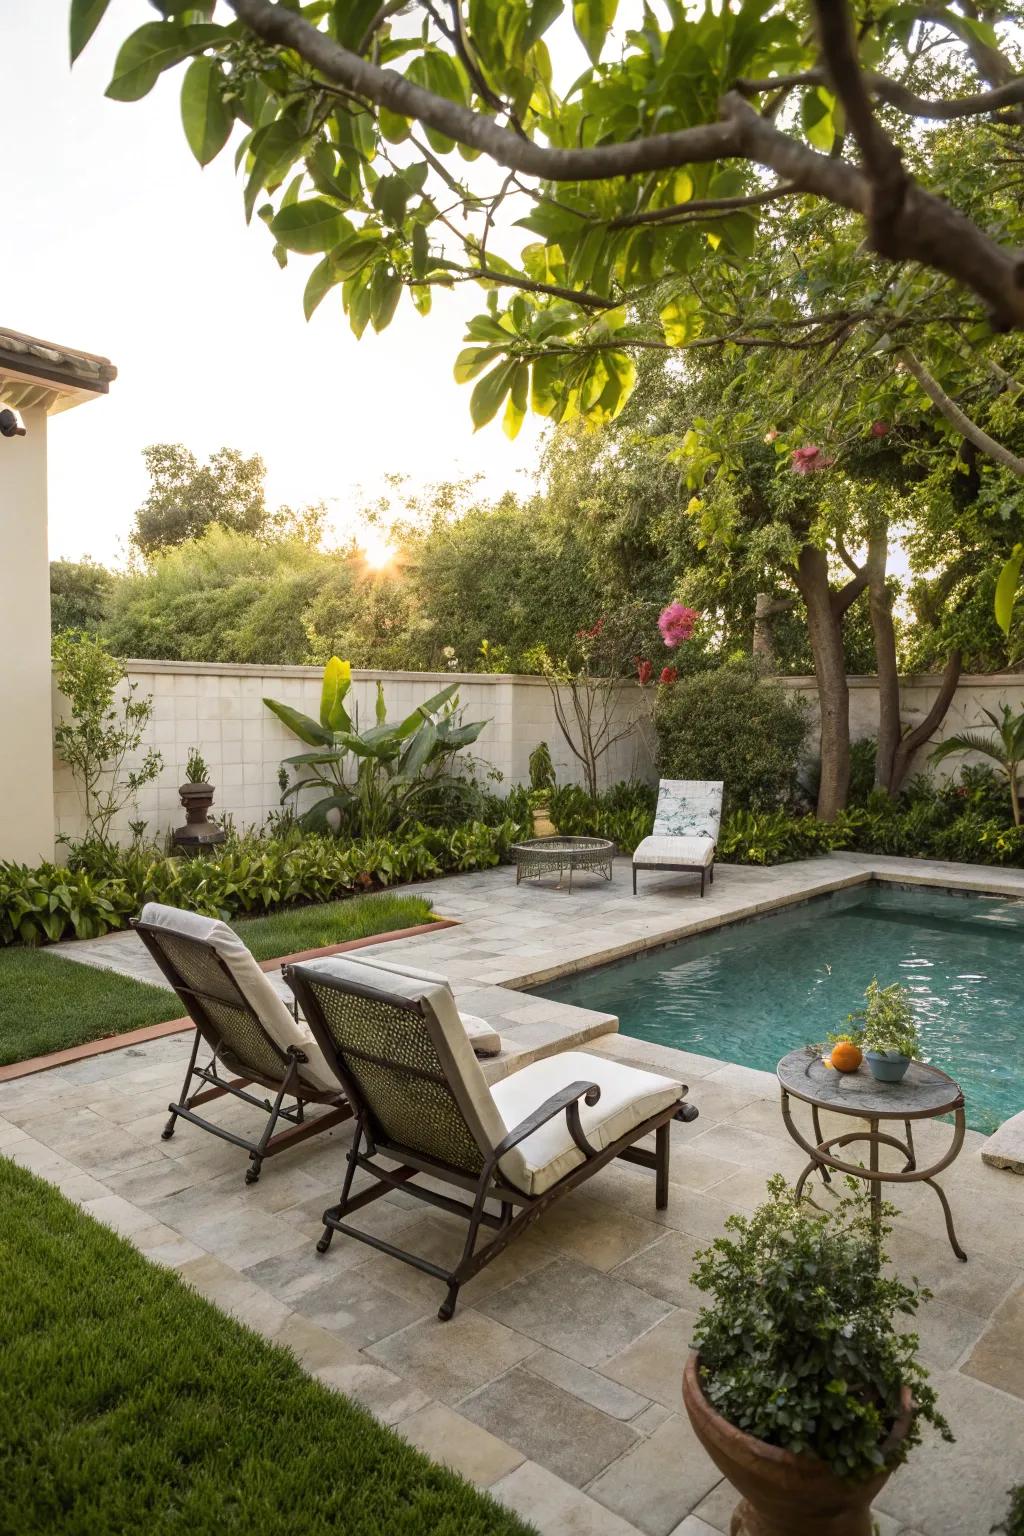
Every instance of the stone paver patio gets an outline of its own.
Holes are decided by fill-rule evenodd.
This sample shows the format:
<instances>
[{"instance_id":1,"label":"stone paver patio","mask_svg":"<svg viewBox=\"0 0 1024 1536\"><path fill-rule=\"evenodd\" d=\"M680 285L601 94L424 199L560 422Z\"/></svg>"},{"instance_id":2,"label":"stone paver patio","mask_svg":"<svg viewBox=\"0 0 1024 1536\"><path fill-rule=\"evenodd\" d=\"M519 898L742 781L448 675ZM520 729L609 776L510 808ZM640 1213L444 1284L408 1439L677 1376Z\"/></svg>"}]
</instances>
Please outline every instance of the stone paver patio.
<instances>
[{"instance_id":1,"label":"stone paver patio","mask_svg":"<svg viewBox=\"0 0 1024 1536\"><path fill-rule=\"evenodd\" d=\"M1024 874L842 855L763 871L723 867L703 903L685 878L655 878L635 901L620 869L612 886L581 879L571 895L550 885L515 887L508 869L442 880L421 889L461 926L390 945L387 952L448 973L463 1004L500 1028L506 1048L493 1073L590 1037L585 1048L682 1076L702 1117L692 1126L675 1125L669 1209L656 1213L650 1173L614 1164L566 1199L466 1287L453 1322L438 1323L439 1283L339 1234L323 1258L313 1251L322 1212L341 1184L348 1127L313 1139L267 1165L256 1187L243 1185L244 1155L181 1121L172 1142L160 1141L168 1099L179 1090L190 1039L183 1033L0 1084L0 1152L43 1176L232 1314L293 1351L314 1375L362 1402L411 1441L492 1492L550 1536L701 1536L726 1530L735 1496L695 1441L681 1408L680 1377L699 1296L688 1282L693 1250L718 1234L728 1213L753 1209L771 1171L795 1176L803 1159L782 1128L772 1076L616 1035L613 1018L523 996L514 989L557 972L875 875L1024 894ZM933 1194L917 1186L900 1189L901 1216L890 1246L894 1261L934 1289L920 1317L921 1345L958 1443L947 1447L931 1436L884 1489L876 1510L882 1536L981 1534L1004 1513L1006 1488L1024 1477L1024 1179L981 1163L982 1136L969 1132L960 1160L942 1177L970 1263L961 1266L949 1251ZM365 1226L445 1263L465 1232L462 1224L397 1192L359 1213ZM146 957L134 935L61 948L75 958L145 975ZM918 1134L923 1150L948 1136L947 1127L927 1124ZM218 1111L223 1123L243 1122L255 1112L235 1103Z\"/></svg>"}]
</instances>

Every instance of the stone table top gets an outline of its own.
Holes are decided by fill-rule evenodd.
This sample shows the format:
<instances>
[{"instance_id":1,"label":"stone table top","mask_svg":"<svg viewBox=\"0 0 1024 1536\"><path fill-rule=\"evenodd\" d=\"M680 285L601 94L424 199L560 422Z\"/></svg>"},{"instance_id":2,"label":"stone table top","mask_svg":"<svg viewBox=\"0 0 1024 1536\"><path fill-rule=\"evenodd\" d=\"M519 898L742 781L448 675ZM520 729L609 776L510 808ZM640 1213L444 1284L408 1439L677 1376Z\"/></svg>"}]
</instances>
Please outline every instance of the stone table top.
<instances>
[{"instance_id":1,"label":"stone table top","mask_svg":"<svg viewBox=\"0 0 1024 1536\"><path fill-rule=\"evenodd\" d=\"M865 1062L856 1072L842 1073L826 1065L821 1055L807 1047L787 1054L778 1064L777 1076L783 1090L804 1101L837 1112L865 1118L892 1119L928 1118L963 1107L963 1095L957 1083L938 1068L915 1061L911 1063L903 1080L898 1083L876 1082Z\"/></svg>"}]
</instances>

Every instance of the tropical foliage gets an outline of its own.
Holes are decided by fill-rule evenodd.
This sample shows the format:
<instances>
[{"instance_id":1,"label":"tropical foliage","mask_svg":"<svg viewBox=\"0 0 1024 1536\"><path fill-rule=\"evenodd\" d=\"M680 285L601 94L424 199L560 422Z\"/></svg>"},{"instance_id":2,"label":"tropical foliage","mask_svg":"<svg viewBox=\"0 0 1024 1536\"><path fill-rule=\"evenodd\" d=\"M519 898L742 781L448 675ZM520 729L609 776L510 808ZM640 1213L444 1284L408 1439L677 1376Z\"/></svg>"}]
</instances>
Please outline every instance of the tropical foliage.
<instances>
[{"instance_id":1,"label":"tropical foliage","mask_svg":"<svg viewBox=\"0 0 1024 1536\"><path fill-rule=\"evenodd\" d=\"M953 1438L917 1353L919 1338L896 1323L913 1316L930 1293L915 1281L907 1284L886 1274L883 1244L890 1225L874 1226L868 1195L848 1179L851 1191L824 1215L801 1205L779 1174L768 1181L768 1199L750 1216L731 1215L725 1222L727 1233L695 1256L694 1284L710 1298L696 1318L693 1341L700 1354L701 1382L710 1403L731 1424L770 1445L822 1460L840 1478L858 1482L886 1466L898 1466L921 1440L923 1426L930 1423L947 1441ZM900 1413L903 1388L912 1392L912 1419L907 1437L886 1455L882 1446Z\"/></svg>"},{"instance_id":2,"label":"tropical foliage","mask_svg":"<svg viewBox=\"0 0 1024 1536\"><path fill-rule=\"evenodd\" d=\"M1014 824L1019 827L1022 823L1020 779L1024 766L1024 711L1015 715L1010 707L1004 704L999 715L988 709L983 710L995 731L995 736L987 736L976 730L968 730L947 738L931 753L931 760L936 763L951 755L972 752L995 760L1008 782Z\"/></svg>"},{"instance_id":3,"label":"tropical foliage","mask_svg":"<svg viewBox=\"0 0 1024 1536\"><path fill-rule=\"evenodd\" d=\"M319 721L284 704L265 698L265 705L301 740L314 750L287 757L283 763L300 774L283 791L282 802L295 801L312 789L319 797L302 811L301 822L306 829L341 832L361 837L373 837L403 830L452 786L452 775L446 770L456 754L476 741L488 722L461 723L456 684L451 684L420 704L398 724L389 724L382 683L377 683L376 724L360 731L344 705L351 686L351 664L333 656L323 671Z\"/></svg>"}]
</instances>

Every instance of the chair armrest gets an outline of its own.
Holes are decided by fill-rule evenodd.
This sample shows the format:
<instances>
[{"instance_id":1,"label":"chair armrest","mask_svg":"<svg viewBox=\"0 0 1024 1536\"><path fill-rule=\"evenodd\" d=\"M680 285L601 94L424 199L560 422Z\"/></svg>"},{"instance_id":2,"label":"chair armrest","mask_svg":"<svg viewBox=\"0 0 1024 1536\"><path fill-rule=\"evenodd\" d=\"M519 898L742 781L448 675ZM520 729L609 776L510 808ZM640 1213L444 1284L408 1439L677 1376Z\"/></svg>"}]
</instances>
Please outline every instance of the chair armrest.
<instances>
[{"instance_id":1,"label":"chair armrest","mask_svg":"<svg viewBox=\"0 0 1024 1536\"><path fill-rule=\"evenodd\" d=\"M581 1098L591 1107L598 1102L601 1090L597 1084L577 1080L550 1097L506 1135L494 1150L492 1156L495 1161L549 1121L565 1111L570 1133L577 1147L588 1157L596 1155L598 1150L589 1143L582 1129L579 1112L579 1102Z\"/></svg>"}]
</instances>

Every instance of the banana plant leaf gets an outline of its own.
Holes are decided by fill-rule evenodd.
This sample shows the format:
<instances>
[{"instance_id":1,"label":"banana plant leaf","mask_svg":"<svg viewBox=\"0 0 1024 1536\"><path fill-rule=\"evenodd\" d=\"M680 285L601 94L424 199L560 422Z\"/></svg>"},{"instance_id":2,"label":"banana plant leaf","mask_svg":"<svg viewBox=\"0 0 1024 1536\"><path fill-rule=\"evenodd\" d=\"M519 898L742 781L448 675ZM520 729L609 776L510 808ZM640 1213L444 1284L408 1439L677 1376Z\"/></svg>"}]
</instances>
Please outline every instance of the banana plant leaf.
<instances>
[{"instance_id":1,"label":"banana plant leaf","mask_svg":"<svg viewBox=\"0 0 1024 1536\"><path fill-rule=\"evenodd\" d=\"M352 722L344 706L343 701L351 686L351 664L333 656L325 667L323 677L320 710L321 725L333 733L351 731Z\"/></svg>"},{"instance_id":2,"label":"banana plant leaf","mask_svg":"<svg viewBox=\"0 0 1024 1536\"><path fill-rule=\"evenodd\" d=\"M344 751L340 749L326 751L313 751L284 758L283 763L292 766L319 765L330 763L340 763L344 756Z\"/></svg>"},{"instance_id":3,"label":"banana plant leaf","mask_svg":"<svg viewBox=\"0 0 1024 1536\"><path fill-rule=\"evenodd\" d=\"M427 765L438 746L438 733L436 725L428 721L423 724L413 737L400 760L399 767L403 776L410 777Z\"/></svg>"},{"instance_id":4,"label":"banana plant leaf","mask_svg":"<svg viewBox=\"0 0 1024 1536\"><path fill-rule=\"evenodd\" d=\"M302 824L307 830L318 831L329 831L328 815L335 810L343 814L351 806L351 796L334 794L325 797L306 810L300 818Z\"/></svg>"},{"instance_id":5,"label":"banana plant leaf","mask_svg":"<svg viewBox=\"0 0 1024 1536\"><path fill-rule=\"evenodd\" d=\"M385 724L387 717L387 712L382 683L378 680L375 710L376 719L378 726Z\"/></svg>"},{"instance_id":6,"label":"banana plant leaf","mask_svg":"<svg viewBox=\"0 0 1024 1536\"><path fill-rule=\"evenodd\" d=\"M485 727L490 721L486 720L459 726L453 726L450 719L441 722L438 726L438 737L445 750L456 751L475 742Z\"/></svg>"},{"instance_id":7,"label":"banana plant leaf","mask_svg":"<svg viewBox=\"0 0 1024 1536\"><path fill-rule=\"evenodd\" d=\"M328 729L310 717L286 705L265 697L263 702L282 722L290 731L311 746L334 746L333 733Z\"/></svg>"},{"instance_id":8,"label":"banana plant leaf","mask_svg":"<svg viewBox=\"0 0 1024 1536\"><path fill-rule=\"evenodd\" d=\"M429 698L421 704L394 729L399 739L404 739L413 733L421 723L434 714L456 694L458 685L453 683Z\"/></svg>"}]
</instances>

